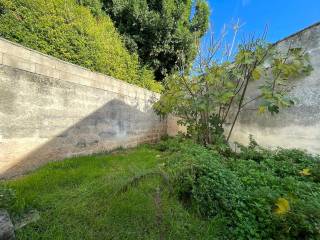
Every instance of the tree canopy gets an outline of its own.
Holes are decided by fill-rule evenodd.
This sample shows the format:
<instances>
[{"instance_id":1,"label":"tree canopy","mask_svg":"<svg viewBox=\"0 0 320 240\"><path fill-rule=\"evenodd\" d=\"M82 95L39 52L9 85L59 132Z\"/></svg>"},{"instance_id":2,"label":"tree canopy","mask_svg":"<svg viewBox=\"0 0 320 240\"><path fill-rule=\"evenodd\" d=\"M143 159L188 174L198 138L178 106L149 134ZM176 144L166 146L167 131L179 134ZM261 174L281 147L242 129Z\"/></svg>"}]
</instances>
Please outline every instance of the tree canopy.
<instances>
[{"instance_id":1,"label":"tree canopy","mask_svg":"<svg viewBox=\"0 0 320 240\"><path fill-rule=\"evenodd\" d=\"M196 40L202 37L208 28L209 14L209 8L205 0L198 0L195 2L191 0L133 0L129 1L125 0L103 0L103 8L114 22L116 27L122 35L128 49L132 52L137 52L142 62L155 70L156 80L162 81L166 74L170 74L176 68L178 60L182 55L187 63L191 64L197 53L197 47Z\"/></svg>"}]
</instances>

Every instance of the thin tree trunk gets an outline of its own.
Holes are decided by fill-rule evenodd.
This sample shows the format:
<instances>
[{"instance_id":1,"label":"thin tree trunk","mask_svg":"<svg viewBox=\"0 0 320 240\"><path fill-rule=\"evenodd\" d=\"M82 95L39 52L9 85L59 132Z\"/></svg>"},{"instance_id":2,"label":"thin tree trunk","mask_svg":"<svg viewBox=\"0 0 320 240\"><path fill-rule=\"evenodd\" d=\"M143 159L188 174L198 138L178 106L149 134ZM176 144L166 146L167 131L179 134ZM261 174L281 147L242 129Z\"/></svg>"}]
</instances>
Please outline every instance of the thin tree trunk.
<instances>
[{"instance_id":1,"label":"thin tree trunk","mask_svg":"<svg viewBox=\"0 0 320 240\"><path fill-rule=\"evenodd\" d=\"M247 76L246 81L241 97L238 107L236 115L234 119L230 130L227 138L227 140L228 142L230 138L234 128L236 122L238 118L239 114L241 110L242 105L246 92L249 82L249 78Z\"/></svg>"}]
</instances>

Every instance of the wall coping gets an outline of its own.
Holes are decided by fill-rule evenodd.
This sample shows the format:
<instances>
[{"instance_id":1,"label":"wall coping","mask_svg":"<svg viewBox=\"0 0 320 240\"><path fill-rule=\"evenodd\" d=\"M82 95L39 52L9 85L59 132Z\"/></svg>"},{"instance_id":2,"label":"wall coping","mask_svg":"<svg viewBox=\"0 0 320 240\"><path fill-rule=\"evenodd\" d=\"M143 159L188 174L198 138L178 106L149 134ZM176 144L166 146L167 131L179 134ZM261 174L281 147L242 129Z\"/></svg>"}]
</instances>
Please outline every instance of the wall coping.
<instances>
[{"instance_id":1,"label":"wall coping","mask_svg":"<svg viewBox=\"0 0 320 240\"><path fill-rule=\"evenodd\" d=\"M82 85L116 93L122 95L137 98L149 99L152 98L159 98L160 94L115 78L104 74L92 71L86 68L51 56L0 37L0 65L4 65L41 75L57 79L61 81L66 81Z\"/></svg>"},{"instance_id":2,"label":"wall coping","mask_svg":"<svg viewBox=\"0 0 320 240\"><path fill-rule=\"evenodd\" d=\"M278 43L284 42L299 35L304 33L309 30L315 28L319 26L320 28L320 21L318 22L317 22L302 29L279 40L273 43L275 45L280 44Z\"/></svg>"}]
</instances>

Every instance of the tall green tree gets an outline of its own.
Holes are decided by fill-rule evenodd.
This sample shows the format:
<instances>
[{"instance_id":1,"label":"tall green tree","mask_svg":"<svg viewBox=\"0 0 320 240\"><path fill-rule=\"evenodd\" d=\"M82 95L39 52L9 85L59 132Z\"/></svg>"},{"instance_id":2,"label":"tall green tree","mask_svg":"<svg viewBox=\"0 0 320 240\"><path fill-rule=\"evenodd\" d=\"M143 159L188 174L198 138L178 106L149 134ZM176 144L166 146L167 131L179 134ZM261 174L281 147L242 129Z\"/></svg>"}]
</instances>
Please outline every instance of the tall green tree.
<instances>
[{"instance_id":1,"label":"tall green tree","mask_svg":"<svg viewBox=\"0 0 320 240\"><path fill-rule=\"evenodd\" d=\"M132 52L137 52L142 62L155 70L156 79L160 81L164 79L165 75L171 73L176 67L180 57L183 56L185 62L191 64L197 53L197 39L201 38L208 28L209 14L209 8L206 0L136 0L103 0L103 7L105 11L111 18L122 35L128 49Z\"/></svg>"}]
</instances>

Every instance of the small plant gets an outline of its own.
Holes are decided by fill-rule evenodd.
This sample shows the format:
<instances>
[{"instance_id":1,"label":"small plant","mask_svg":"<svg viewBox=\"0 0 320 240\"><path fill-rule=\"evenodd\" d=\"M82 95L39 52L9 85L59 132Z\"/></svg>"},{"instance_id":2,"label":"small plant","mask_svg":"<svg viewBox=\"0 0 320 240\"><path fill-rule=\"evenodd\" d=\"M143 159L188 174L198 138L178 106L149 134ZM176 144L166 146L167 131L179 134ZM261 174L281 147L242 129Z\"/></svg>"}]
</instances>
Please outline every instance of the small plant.
<instances>
[{"instance_id":1,"label":"small plant","mask_svg":"<svg viewBox=\"0 0 320 240\"><path fill-rule=\"evenodd\" d=\"M170 137L163 139L154 146L155 148L156 149L162 152L172 152L176 151L180 149L181 143L182 142L184 141L184 137L182 136L178 136L176 137Z\"/></svg>"}]
</instances>

